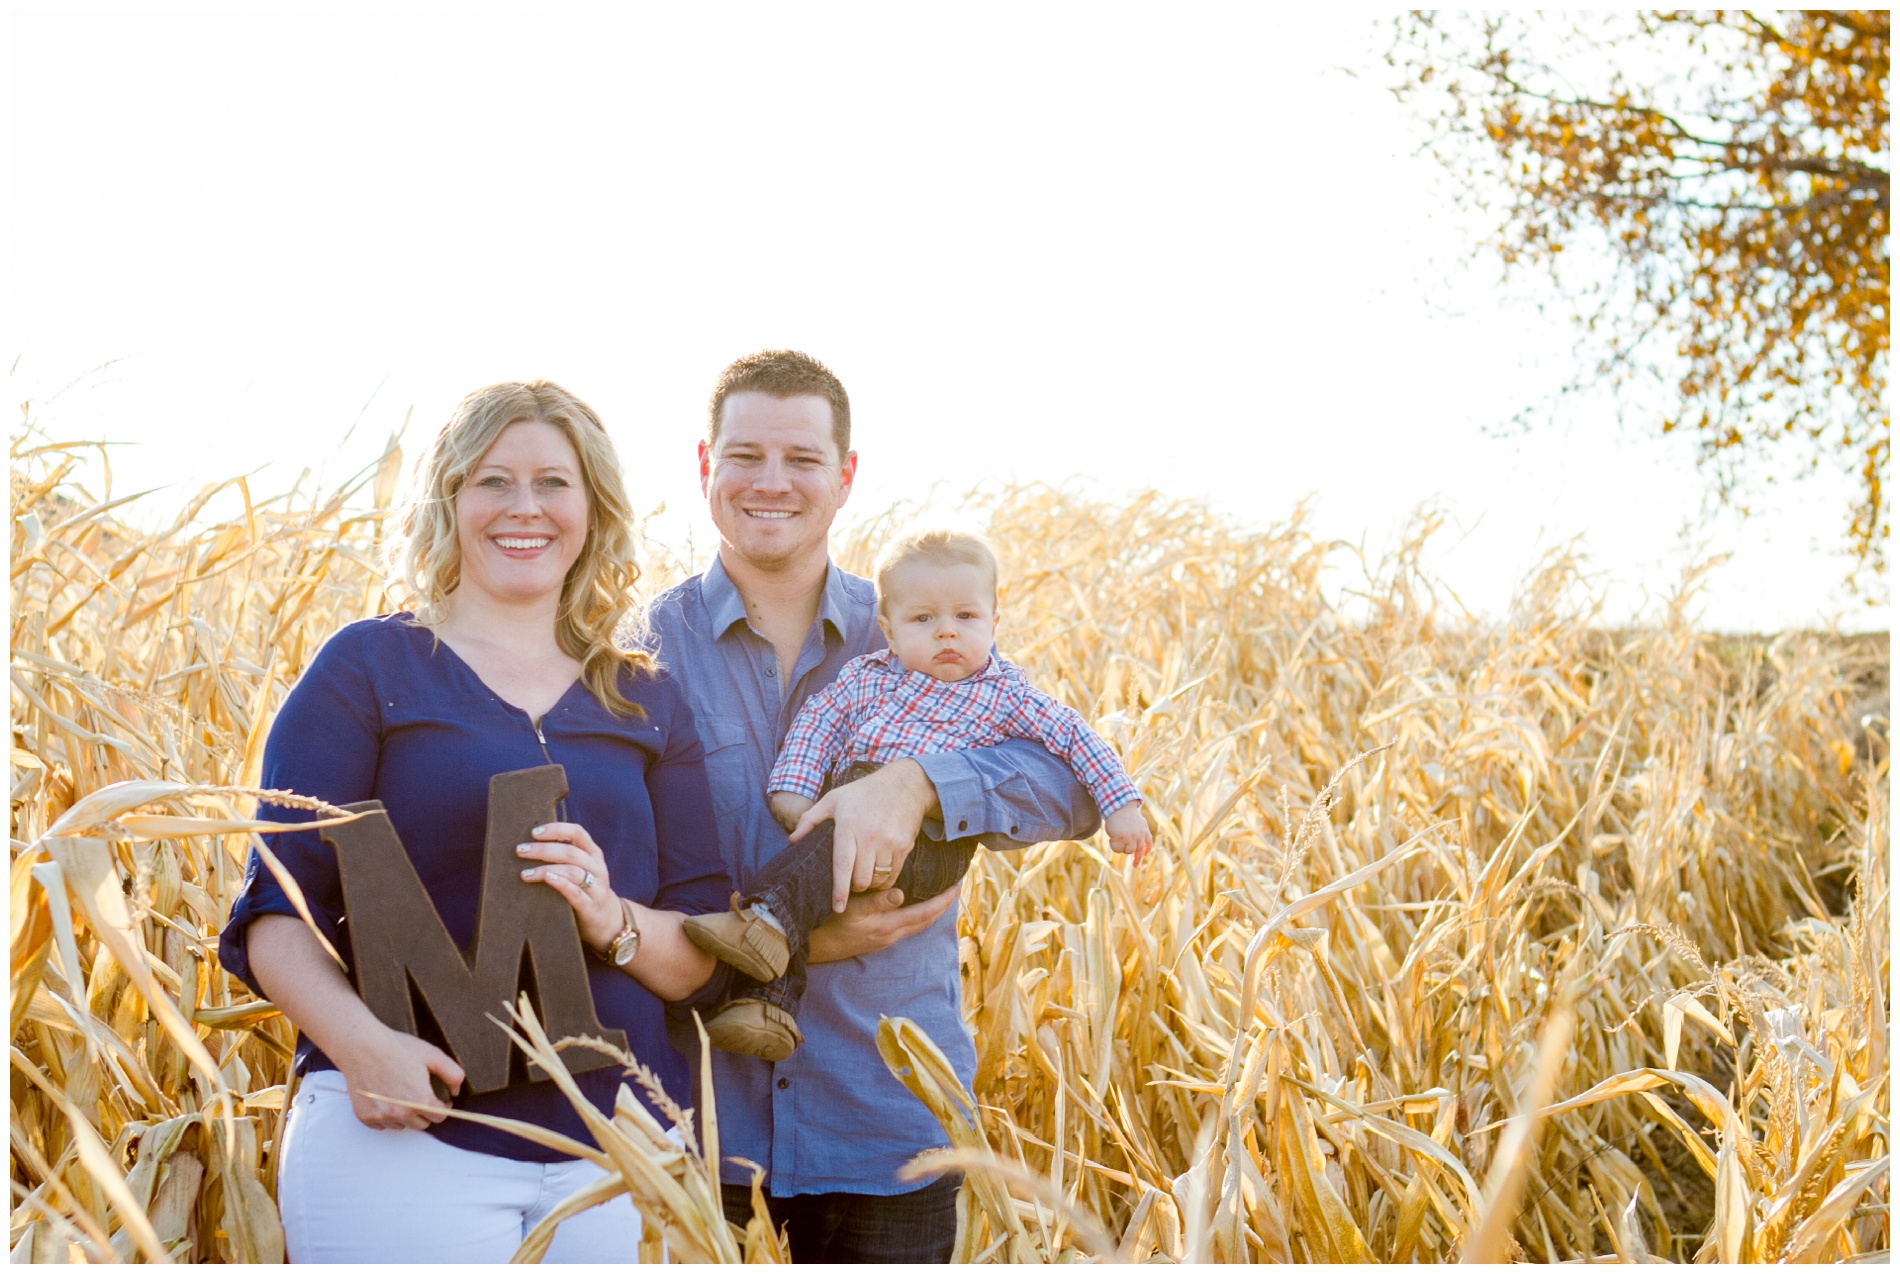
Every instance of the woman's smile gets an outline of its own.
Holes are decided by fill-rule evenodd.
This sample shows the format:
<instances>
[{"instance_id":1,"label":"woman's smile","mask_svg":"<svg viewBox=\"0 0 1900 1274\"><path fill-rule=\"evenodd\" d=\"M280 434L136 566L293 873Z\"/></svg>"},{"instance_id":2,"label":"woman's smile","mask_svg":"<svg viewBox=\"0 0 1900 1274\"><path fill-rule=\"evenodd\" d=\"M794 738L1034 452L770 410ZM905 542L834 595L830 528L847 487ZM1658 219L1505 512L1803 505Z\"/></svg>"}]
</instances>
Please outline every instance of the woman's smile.
<instances>
[{"instance_id":1,"label":"woman's smile","mask_svg":"<svg viewBox=\"0 0 1900 1274\"><path fill-rule=\"evenodd\" d=\"M529 420L509 425L490 447L455 498L459 539L464 553L459 589L511 604L557 601L569 570L580 555L587 538L588 498L581 479L579 457L563 432L546 422Z\"/></svg>"}]
</instances>

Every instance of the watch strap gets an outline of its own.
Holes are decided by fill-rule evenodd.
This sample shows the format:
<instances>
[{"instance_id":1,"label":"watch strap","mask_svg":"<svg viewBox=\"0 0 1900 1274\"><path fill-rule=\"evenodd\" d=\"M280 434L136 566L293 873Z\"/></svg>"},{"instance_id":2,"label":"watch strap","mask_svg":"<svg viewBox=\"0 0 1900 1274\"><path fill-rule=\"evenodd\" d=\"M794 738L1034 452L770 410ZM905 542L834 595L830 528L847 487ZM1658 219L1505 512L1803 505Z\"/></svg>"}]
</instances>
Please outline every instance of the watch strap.
<instances>
[{"instance_id":1,"label":"watch strap","mask_svg":"<svg viewBox=\"0 0 1900 1274\"><path fill-rule=\"evenodd\" d=\"M598 954L603 960L621 967L630 961L637 952L640 934L633 902L623 897L618 899L624 919L623 927ZM630 947L627 951L622 955L623 948Z\"/></svg>"}]
</instances>

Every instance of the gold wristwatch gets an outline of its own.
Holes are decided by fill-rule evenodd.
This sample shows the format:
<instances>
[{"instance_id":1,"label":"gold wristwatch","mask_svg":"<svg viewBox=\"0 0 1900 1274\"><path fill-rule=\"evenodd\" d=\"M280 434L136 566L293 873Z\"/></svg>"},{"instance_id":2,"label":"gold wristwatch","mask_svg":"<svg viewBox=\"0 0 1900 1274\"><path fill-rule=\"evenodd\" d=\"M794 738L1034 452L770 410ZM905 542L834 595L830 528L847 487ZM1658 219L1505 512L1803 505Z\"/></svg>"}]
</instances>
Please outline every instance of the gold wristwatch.
<instances>
[{"instance_id":1,"label":"gold wristwatch","mask_svg":"<svg viewBox=\"0 0 1900 1274\"><path fill-rule=\"evenodd\" d=\"M641 936L633 903L624 897L619 900L624 918L624 926L608 943L600 953L601 958L617 967L624 967L634 959L640 946Z\"/></svg>"}]
</instances>

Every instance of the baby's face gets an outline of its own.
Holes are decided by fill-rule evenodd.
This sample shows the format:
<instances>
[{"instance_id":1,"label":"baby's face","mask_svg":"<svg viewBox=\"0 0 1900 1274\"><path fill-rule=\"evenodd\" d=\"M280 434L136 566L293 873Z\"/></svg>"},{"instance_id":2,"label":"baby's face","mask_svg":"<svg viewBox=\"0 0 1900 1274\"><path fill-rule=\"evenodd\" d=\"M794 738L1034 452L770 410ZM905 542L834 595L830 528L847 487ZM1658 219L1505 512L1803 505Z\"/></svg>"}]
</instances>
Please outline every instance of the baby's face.
<instances>
[{"instance_id":1,"label":"baby's face","mask_svg":"<svg viewBox=\"0 0 1900 1274\"><path fill-rule=\"evenodd\" d=\"M982 567L967 564L911 560L888 572L885 598L879 621L892 651L906 668L946 681L959 681L972 675L985 666L994 637L996 618L994 582Z\"/></svg>"}]
</instances>

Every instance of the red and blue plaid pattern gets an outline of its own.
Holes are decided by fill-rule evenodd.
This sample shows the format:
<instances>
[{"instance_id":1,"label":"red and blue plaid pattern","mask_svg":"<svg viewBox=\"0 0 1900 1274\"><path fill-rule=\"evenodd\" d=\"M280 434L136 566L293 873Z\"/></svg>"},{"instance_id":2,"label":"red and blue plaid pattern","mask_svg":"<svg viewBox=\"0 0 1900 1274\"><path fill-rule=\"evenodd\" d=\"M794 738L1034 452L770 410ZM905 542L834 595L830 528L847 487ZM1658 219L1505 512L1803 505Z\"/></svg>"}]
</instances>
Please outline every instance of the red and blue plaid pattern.
<instances>
[{"instance_id":1,"label":"red and blue plaid pattern","mask_svg":"<svg viewBox=\"0 0 1900 1274\"><path fill-rule=\"evenodd\" d=\"M777 756L766 788L817 799L826 780L858 761L886 763L910 757L994 746L1010 738L1032 740L1067 762L1105 815L1141 797L1111 748L1076 712L1032 686L1018 666L995 656L978 674L950 683L905 668L888 649L857 658L845 666L829 688L808 700L797 716Z\"/></svg>"}]
</instances>

